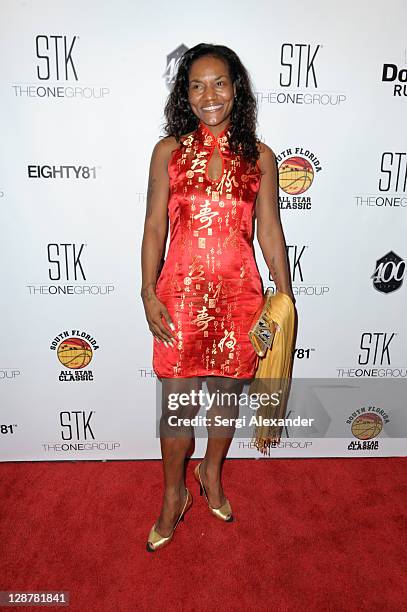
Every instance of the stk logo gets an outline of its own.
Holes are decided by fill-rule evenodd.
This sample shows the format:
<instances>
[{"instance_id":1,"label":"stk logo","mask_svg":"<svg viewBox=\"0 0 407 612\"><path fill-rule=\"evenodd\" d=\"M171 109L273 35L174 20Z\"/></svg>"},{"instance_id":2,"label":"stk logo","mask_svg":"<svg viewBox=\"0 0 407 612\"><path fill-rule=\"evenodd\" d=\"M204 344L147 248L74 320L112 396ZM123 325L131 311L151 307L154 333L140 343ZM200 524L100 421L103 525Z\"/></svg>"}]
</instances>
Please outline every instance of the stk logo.
<instances>
[{"instance_id":1,"label":"stk logo","mask_svg":"<svg viewBox=\"0 0 407 612\"><path fill-rule=\"evenodd\" d=\"M296 44L284 43L281 47L281 65L285 70L284 74L282 69L280 73L280 87L318 87L314 61L322 45L300 44Z\"/></svg>"},{"instance_id":2,"label":"stk logo","mask_svg":"<svg viewBox=\"0 0 407 612\"><path fill-rule=\"evenodd\" d=\"M303 282L304 280L303 272L302 270L301 259L307 247L306 245L287 245L287 248L286 248L289 261L292 279L292 283L299 282Z\"/></svg>"},{"instance_id":3,"label":"stk logo","mask_svg":"<svg viewBox=\"0 0 407 612\"><path fill-rule=\"evenodd\" d=\"M81 257L84 244L79 245L72 243L48 243L47 248L48 262L51 266L47 269L50 281L60 281L64 280L69 281L86 280L86 278L82 264Z\"/></svg>"},{"instance_id":4,"label":"stk logo","mask_svg":"<svg viewBox=\"0 0 407 612\"><path fill-rule=\"evenodd\" d=\"M389 348L391 343L396 335L395 332L390 333L384 332L366 332L361 335L360 348L360 352L358 356L358 365L369 365L376 366L391 365L391 361Z\"/></svg>"},{"instance_id":5,"label":"stk logo","mask_svg":"<svg viewBox=\"0 0 407 612\"><path fill-rule=\"evenodd\" d=\"M47 80L54 79L58 81L63 80L67 81L71 79L78 81L78 78L72 56L74 45L78 36L69 37L64 35L38 35L36 38L36 56L39 61L37 67L37 77L41 80Z\"/></svg>"},{"instance_id":6,"label":"stk logo","mask_svg":"<svg viewBox=\"0 0 407 612\"><path fill-rule=\"evenodd\" d=\"M392 250L375 262L376 266L374 272L371 277L373 280L373 285L376 290L383 293L390 293L400 288L403 283L403 281L405 274L405 266L406 262L394 252Z\"/></svg>"},{"instance_id":7,"label":"stk logo","mask_svg":"<svg viewBox=\"0 0 407 612\"><path fill-rule=\"evenodd\" d=\"M84 441L95 438L90 421L94 414L94 411L61 411L60 414L61 436L63 440L71 440Z\"/></svg>"}]
</instances>

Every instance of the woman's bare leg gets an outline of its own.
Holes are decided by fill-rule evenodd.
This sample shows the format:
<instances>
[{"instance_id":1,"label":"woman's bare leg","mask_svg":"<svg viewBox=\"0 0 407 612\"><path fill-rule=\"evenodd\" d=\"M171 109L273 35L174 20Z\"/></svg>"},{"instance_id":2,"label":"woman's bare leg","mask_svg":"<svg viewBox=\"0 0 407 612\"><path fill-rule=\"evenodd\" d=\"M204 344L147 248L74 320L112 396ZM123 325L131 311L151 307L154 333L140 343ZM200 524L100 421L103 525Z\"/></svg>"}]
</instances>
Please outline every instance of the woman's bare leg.
<instances>
[{"instance_id":1,"label":"woman's bare leg","mask_svg":"<svg viewBox=\"0 0 407 612\"><path fill-rule=\"evenodd\" d=\"M212 426L208 427L208 440L206 452L200 469L200 473L208 495L209 502L212 507L217 508L224 504L226 500L221 483L221 469L235 432L235 426L232 424L223 426ZM209 394L219 392L220 402L214 402L211 409L207 413L207 417L210 417L213 424L216 415L222 418L232 419L239 417L239 398L244 386L244 384L252 379L237 379L226 377L207 376L206 381ZM226 393L230 394L230 403L227 399L222 401L222 393Z\"/></svg>"},{"instance_id":2,"label":"woman's bare leg","mask_svg":"<svg viewBox=\"0 0 407 612\"><path fill-rule=\"evenodd\" d=\"M193 390L199 391L202 384L202 377L193 377L189 378L162 378L162 413L160 421L160 439L164 479L164 491L161 512L156 524L156 529L160 535L166 537L170 534L185 502L186 497L185 490L185 459L193 437L193 426L170 426L167 421L168 416L173 416L185 418L192 418L198 413L200 406L187 405L175 410L169 410L169 393L189 393Z\"/></svg>"}]
</instances>

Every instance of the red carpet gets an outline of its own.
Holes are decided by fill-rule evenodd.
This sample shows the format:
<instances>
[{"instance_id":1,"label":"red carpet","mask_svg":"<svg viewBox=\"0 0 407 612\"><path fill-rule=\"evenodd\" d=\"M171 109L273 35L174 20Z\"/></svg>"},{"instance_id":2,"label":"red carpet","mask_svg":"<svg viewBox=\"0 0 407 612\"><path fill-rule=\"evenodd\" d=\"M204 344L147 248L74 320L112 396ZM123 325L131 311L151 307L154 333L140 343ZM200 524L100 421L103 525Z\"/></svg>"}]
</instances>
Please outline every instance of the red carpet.
<instances>
[{"instance_id":1,"label":"red carpet","mask_svg":"<svg viewBox=\"0 0 407 612\"><path fill-rule=\"evenodd\" d=\"M235 521L227 525L210 515L192 476L195 460L188 465L188 485L194 498L194 504L178 527L171 545L155 553L145 552L145 542L150 528L158 514L161 497L161 462L154 461L14 463L0 464L2 488L0 590L65 590L71 593L70 611L125 612L173 609L188 611L301 611L399 611L406 608L407 590L405 572L406 556L407 458L351 459L227 460L224 469L224 488L234 509ZM58 608L30 607L32 611Z\"/></svg>"}]
</instances>

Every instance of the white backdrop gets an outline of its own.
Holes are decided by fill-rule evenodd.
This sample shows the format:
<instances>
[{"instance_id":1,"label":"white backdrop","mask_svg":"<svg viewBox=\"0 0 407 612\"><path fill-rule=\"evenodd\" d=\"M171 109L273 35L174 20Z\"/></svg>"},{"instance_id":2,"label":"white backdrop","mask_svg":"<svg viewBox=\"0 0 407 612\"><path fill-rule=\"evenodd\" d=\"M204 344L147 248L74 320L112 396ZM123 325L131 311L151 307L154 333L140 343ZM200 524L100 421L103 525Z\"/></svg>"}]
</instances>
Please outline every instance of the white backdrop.
<instances>
[{"instance_id":1,"label":"white backdrop","mask_svg":"<svg viewBox=\"0 0 407 612\"><path fill-rule=\"evenodd\" d=\"M361 377L403 379L406 375L405 268L407 223L406 156L407 54L405 32L407 6L403 0L314 2L307 6L296 0L288 6L274 0L219 2L209 0L204 5L175 0L169 4L122 0L111 3L68 1L1 0L1 163L0 186L2 320L0 370L0 460L35 460L149 458L160 457L156 428L156 379L152 369L152 338L146 323L140 293L140 257L149 161L152 149L162 132L163 108L180 52L200 42L223 43L236 51L251 74L259 106L259 137L273 149L279 162L281 215L290 257L299 321L294 377L355 380ZM272 457L406 455L405 438L393 438L390 433L407 427L403 409L393 414L373 396L326 413L344 427L342 438L302 439L284 438ZM359 409L383 415L384 428L375 439L376 445L357 445L349 424ZM58 358L58 351L79 339L90 343L84 357L91 361L80 368ZM235 438L229 457L260 457L248 441ZM290 171L301 166L314 176L311 184L302 187L301 179L290 183ZM257 260L266 286L271 284L257 243ZM205 441L197 439L195 456L201 456Z\"/></svg>"}]
</instances>

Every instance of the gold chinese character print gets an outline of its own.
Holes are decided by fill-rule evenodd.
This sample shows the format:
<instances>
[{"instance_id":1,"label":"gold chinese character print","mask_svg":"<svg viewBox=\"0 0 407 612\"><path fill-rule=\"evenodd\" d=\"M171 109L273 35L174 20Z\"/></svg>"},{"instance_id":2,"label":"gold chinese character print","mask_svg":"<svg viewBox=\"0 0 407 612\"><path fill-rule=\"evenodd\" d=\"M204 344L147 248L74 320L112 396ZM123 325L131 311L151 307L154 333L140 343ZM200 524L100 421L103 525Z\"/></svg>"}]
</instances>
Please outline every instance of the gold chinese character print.
<instances>
[{"instance_id":1,"label":"gold chinese character print","mask_svg":"<svg viewBox=\"0 0 407 612\"><path fill-rule=\"evenodd\" d=\"M167 256L156 285L156 295L166 306L175 325L176 342L167 348L162 342L153 341L153 369L157 376L170 378L212 375L239 378L253 378L257 366L258 358L249 340L248 333L255 314L263 299L263 287L254 256L253 243L253 228L254 206L261 179L260 169L233 152L228 145L228 125L216 138L204 123L199 122L197 129L181 141L181 147L173 152L168 165L170 188L168 206L170 229L170 240ZM207 168L215 147L218 147L222 163L222 174L216 181L209 178Z\"/></svg>"}]
</instances>

